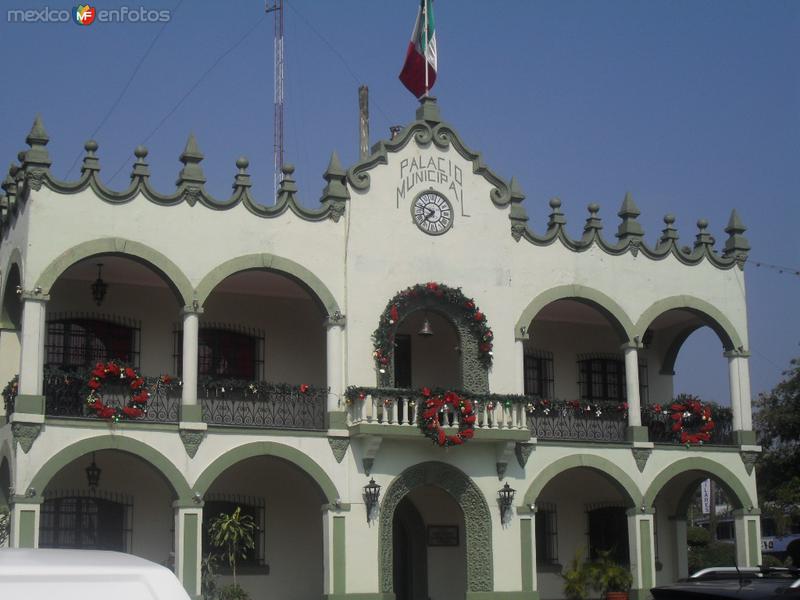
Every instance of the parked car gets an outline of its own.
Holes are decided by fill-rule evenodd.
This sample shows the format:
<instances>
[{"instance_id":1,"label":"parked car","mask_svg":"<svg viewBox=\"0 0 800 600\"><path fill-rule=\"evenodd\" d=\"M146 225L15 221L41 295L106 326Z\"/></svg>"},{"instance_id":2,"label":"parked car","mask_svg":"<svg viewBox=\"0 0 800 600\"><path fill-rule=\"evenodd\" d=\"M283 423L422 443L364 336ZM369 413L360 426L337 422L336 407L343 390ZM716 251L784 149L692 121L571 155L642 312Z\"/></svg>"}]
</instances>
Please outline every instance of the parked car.
<instances>
[{"instance_id":1,"label":"parked car","mask_svg":"<svg viewBox=\"0 0 800 600\"><path fill-rule=\"evenodd\" d=\"M800 569L792 568L752 568L717 567L700 570L686 580L675 584L651 588L651 594L655 600L785 600L800 599Z\"/></svg>"},{"instance_id":2,"label":"parked car","mask_svg":"<svg viewBox=\"0 0 800 600\"><path fill-rule=\"evenodd\" d=\"M165 567L133 555L108 551L53 549L6 549L0 549L0 598L24 598L28 600L110 600L190 600L188 595L174 574Z\"/></svg>"}]
</instances>

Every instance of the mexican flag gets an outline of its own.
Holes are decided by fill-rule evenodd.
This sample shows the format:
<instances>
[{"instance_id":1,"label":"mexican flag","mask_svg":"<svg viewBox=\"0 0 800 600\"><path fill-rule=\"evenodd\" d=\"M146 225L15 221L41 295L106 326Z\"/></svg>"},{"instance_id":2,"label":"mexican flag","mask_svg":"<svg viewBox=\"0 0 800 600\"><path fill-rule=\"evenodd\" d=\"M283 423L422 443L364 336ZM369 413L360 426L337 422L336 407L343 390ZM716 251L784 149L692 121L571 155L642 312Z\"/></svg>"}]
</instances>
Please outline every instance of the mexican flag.
<instances>
[{"instance_id":1,"label":"mexican flag","mask_svg":"<svg viewBox=\"0 0 800 600\"><path fill-rule=\"evenodd\" d=\"M433 0L421 0L419 10L403 67L399 78L406 88L418 98L426 95L428 91L435 83L437 72L437 51L433 12L432 8Z\"/></svg>"}]
</instances>

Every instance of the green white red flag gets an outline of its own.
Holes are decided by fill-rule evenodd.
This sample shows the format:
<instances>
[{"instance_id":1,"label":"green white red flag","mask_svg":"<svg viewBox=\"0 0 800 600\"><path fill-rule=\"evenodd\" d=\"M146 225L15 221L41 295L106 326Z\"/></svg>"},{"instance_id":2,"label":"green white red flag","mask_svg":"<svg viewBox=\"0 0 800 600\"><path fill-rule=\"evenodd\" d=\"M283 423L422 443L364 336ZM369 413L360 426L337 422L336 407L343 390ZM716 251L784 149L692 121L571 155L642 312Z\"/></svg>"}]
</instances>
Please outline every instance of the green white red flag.
<instances>
[{"instance_id":1,"label":"green white red flag","mask_svg":"<svg viewBox=\"0 0 800 600\"><path fill-rule=\"evenodd\" d=\"M424 96L434 85L437 73L437 51L433 12L432 8L433 0L420 0L420 6L404 64L399 78L406 88L418 98Z\"/></svg>"}]
</instances>

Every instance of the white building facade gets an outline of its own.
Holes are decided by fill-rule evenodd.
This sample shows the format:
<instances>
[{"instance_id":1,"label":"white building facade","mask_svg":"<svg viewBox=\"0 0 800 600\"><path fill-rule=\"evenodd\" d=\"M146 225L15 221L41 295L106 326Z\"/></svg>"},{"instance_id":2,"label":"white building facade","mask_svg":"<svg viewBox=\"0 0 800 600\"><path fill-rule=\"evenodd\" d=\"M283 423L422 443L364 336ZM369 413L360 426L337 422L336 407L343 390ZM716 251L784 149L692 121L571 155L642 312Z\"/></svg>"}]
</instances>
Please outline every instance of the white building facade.
<instances>
[{"instance_id":1,"label":"white building facade","mask_svg":"<svg viewBox=\"0 0 800 600\"><path fill-rule=\"evenodd\" d=\"M11 546L109 547L172 565L191 596L201 596L201 558L208 552L207 519L240 505L260 524L257 545L240 567L242 585L256 598L532 600L563 597L560 570L581 550L588 557L608 549L631 569L635 597L687 574L686 514L691 495L706 477L719 482L735 506L737 563L760 563L758 507L753 463L759 450L752 429L743 267L749 247L735 211L720 250L702 220L692 247L680 247L672 216L654 246L645 242L633 199L624 199L614 237L591 204L581 239L569 238L557 198L542 235L529 225L518 184L497 177L441 118L434 99L424 99L413 122L347 170L332 156L319 210L301 207L290 167L285 167L276 204L267 207L252 200L247 159L238 159L231 199L219 202L205 191L201 151L190 137L174 194L162 195L150 188L146 149L138 147L129 189L115 192L101 184L97 143L88 142L79 181L61 182L51 175L46 133L38 118L3 186L0 255L0 382L7 383L0 435L0 503L10 510ZM709 409L673 399L673 368L682 343L704 325L715 330L730 374L730 409ZM149 392L146 414L117 422L86 405L96 364L131 366ZM137 393L114 384L105 372L96 391L112 409ZM469 403L466 413L445 403L426 418L427 403L450 389ZM368 506L365 485L379 485L376 506ZM88 466L99 467L99 481L90 481ZM423 433L434 436L445 435L444 448Z\"/></svg>"}]
</instances>

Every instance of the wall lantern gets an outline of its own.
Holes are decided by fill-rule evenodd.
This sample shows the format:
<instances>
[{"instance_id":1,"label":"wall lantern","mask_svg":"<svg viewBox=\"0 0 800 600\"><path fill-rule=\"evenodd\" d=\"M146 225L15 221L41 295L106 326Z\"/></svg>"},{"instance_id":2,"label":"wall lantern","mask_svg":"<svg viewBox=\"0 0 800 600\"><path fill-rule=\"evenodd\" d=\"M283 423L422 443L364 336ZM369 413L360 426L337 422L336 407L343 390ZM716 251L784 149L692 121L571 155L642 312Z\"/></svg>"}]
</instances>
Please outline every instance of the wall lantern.
<instances>
[{"instance_id":1,"label":"wall lantern","mask_svg":"<svg viewBox=\"0 0 800 600\"><path fill-rule=\"evenodd\" d=\"M364 496L367 512L367 521L371 521L371 516L378 505L381 486L374 481L374 478L371 478L369 484L365 485L363 489L364 491Z\"/></svg>"},{"instance_id":2,"label":"wall lantern","mask_svg":"<svg viewBox=\"0 0 800 600\"><path fill-rule=\"evenodd\" d=\"M99 483L101 473L101 469L97 465L95 461L95 455L93 451L92 456L92 461L90 465L86 467L87 482L89 486L92 490L96 489Z\"/></svg>"},{"instance_id":3,"label":"wall lantern","mask_svg":"<svg viewBox=\"0 0 800 600\"><path fill-rule=\"evenodd\" d=\"M108 286L101 276L103 263L97 263L98 271L98 277L91 286L92 296L97 305L100 306L104 300L108 287Z\"/></svg>"},{"instance_id":4,"label":"wall lantern","mask_svg":"<svg viewBox=\"0 0 800 600\"><path fill-rule=\"evenodd\" d=\"M504 487L498 491L498 495L501 513L501 521L505 522L513 503L516 490L510 487L508 483L505 483Z\"/></svg>"}]
</instances>

